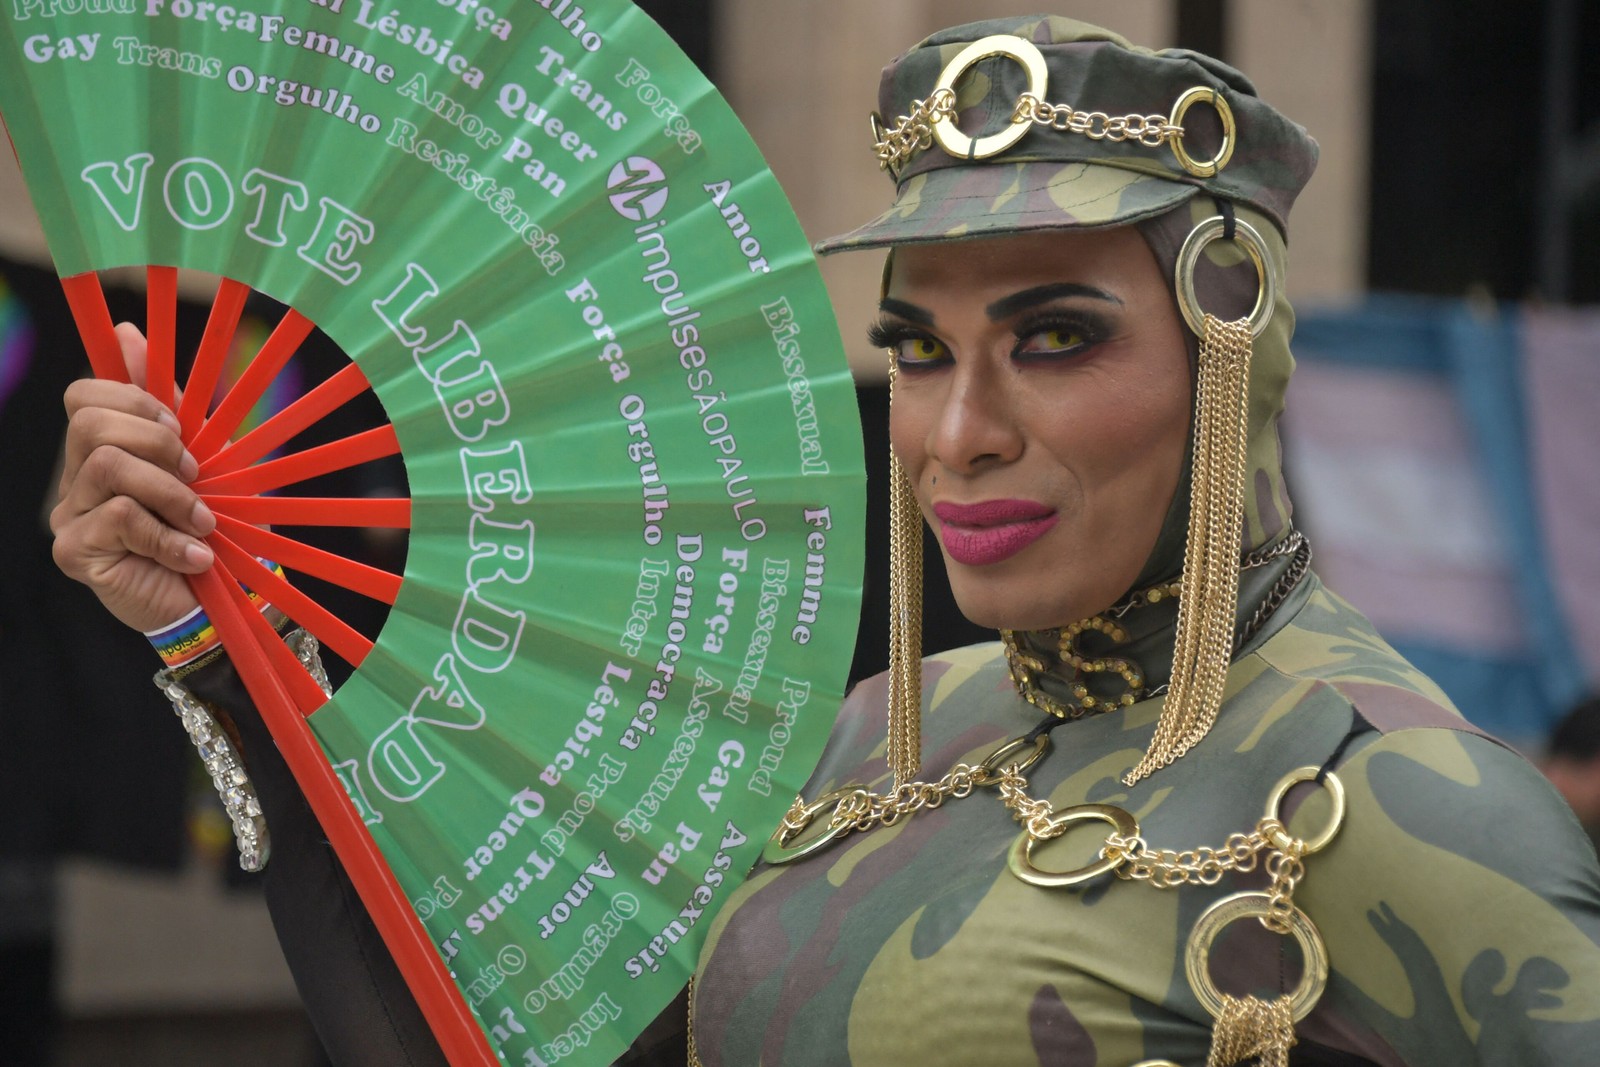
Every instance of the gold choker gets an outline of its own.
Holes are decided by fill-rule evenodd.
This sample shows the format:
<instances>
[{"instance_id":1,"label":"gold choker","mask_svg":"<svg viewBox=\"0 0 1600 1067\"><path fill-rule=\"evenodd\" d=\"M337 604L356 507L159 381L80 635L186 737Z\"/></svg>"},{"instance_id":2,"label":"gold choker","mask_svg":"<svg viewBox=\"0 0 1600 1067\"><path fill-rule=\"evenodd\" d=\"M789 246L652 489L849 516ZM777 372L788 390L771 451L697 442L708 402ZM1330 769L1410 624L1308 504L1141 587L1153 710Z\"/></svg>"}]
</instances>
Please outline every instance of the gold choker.
<instances>
[{"instance_id":1,"label":"gold choker","mask_svg":"<svg viewBox=\"0 0 1600 1067\"><path fill-rule=\"evenodd\" d=\"M1126 707L1166 692L1165 683L1146 692L1146 678L1140 666L1130 659L1109 655L1086 655L1079 642L1087 633L1098 632L1116 644L1125 644L1131 637L1121 621L1131 612L1181 597L1182 581L1170 581L1135 591L1106 611L1059 629L1058 643L1059 662L1073 669L1069 701L1058 698L1040 688L1039 679L1052 667L1043 658L1022 648L1015 631L1000 630L1011 680L1019 695L1034 707L1062 719L1069 720ZM1253 616L1238 630L1232 651L1236 655L1307 573L1311 556L1309 541L1297 529L1272 546L1241 558L1240 571L1257 568L1287 555L1295 557ZM1125 691L1108 697L1091 694L1086 675L1118 673L1126 684Z\"/></svg>"}]
</instances>

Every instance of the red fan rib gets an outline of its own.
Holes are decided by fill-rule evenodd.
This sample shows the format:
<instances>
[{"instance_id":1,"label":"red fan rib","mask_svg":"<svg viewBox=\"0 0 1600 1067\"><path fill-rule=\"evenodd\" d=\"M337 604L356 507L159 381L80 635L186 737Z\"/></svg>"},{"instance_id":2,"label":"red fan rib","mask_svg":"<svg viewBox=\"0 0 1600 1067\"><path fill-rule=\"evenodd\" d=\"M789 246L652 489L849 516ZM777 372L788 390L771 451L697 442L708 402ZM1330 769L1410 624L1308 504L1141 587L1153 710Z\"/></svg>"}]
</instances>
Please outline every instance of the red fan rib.
<instances>
[{"instance_id":1,"label":"red fan rib","mask_svg":"<svg viewBox=\"0 0 1600 1067\"><path fill-rule=\"evenodd\" d=\"M126 383L130 381L98 277L94 272L62 279L62 285L72 314L96 377Z\"/></svg>"},{"instance_id":2,"label":"red fan rib","mask_svg":"<svg viewBox=\"0 0 1600 1067\"><path fill-rule=\"evenodd\" d=\"M209 540L217 554L216 566L187 580L217 630L253 702L373 920L450 1064L495 1067L498 1061L434 945L304 719L325 702L325 696L235 581L229 564L244 572L275 605L281 603L345 658L357 663L372 646L363 637L346 641L348 627L263 566L221 532L235 520L410 527L410 501L215 497L209 500L221 521ZM206 468L207 455L200 454L204 476L214 477L242 469L369 386L353 364L233 446L227 446ZM239 283L223 281L178 415L185 441L192 441L199 431L248 290ZM63 280L63 287L96 375L109 380L129 380L97 276L91 273ZM166 404L174 398L175 271L155 266L149 270L150 390ZM398 579L336 557L256 529L244 536L275 545L278 554L333 567L346 579L392 592ZM201 442L214 445L227 435L220 429Z\"/></svg>"},{"instance_id":3,"label":"red fan rib","mask_svg":"<svg viewBox=\"0 0 1600 1067\"><path fill-rule=\"evenodd\" d=\"M308 320L290 308L210 418L206 420L190 445L191 452L197 455L211 455L225 444L314 327Z\"/></svg>"},{"instance_id":4,"label":"red fan rib","mask_svg":"<svg viewBox=\"0 0 1600 1067\"><path fill-rule=\"evenodd\" d=\"M219 285L193 367L187 380L185 394L178 413L182 439L187 443L191 443L201 426L223 369L227 353L250 289L242 283L224 277Z\"/></svg>"},{"instance_id":5,"label":"red fan rib","mask_svg":"<svg viewBox=\"0 0 1600 1067\"><path fill-rule=\"evenodd\" d=\"M175 372L177 269L172 267L150 266L147 270L147 361L146 390L161 403L176 413Z\"/></svg>"},{"instance_id":6,"label":"red fan rib","mask_svg":"<svg viewBox=\"0 0 1600 1067\"><path fill-rule=\"evenodd\" d=\"M219 567L190 578L191 585L221 636L252 699L391 952L451 1064L489 1066L498 1063L481 1028L477 1025L432 943L309 728L297 710L253 633L246 615L229 594L226 572Z\"/></svg>"},{"instance_id":7,"label":"red fan rib","mask_svg":"<svg viewBox=\"0 0 1600 1067\"><path fill-rule=\"evenodd\" d=\"M208 478L232 472L248 466L370 387L359 368L352 362L235 442L209 458L201 457L200 477Z\"/></svg>"},{"instance_id":8,"label":"red fan rib","mask_svg":"<svg viewBox=\"0 0 1600 1067\"><path fill-rule=\"evenodd\" d=\"M385 425L332 442L238 471L195 482L191 487L200 494L245 495L263 493L335 471L399 453L399 444L392 426Z\"/></svg>"},{"instance_id":9,"label":"red fan rib","mask_svg":"<svg viewBox=\"0 0 1600 1067\"><path fill-rule=\"evenodd\" d=\"M242 581L255 590L352 665L358 666L372 649L372 642L268 568L225 536L215 532L206 539L227 568Z\"/></svg>"},{"instance_id":10,"label":"red fan rib","mask_svg":"<svg viewBox=\"0 0 1600 1067\"><path fill-rule=\"evenodd\" d=\"M402 580L400 576L237 520L225 515L217 515L217 530L240 547L257 556L269 558L289 567L390 605L397 599Z\"/></svg>"},{"instance_id":11,"label":"red fan rib","mask_svg":"<svg viewBox=\"0 0 1600 1067\"><path fill-rule=\"evenodd\" d=\"M372 526L410 529L410 498L313 498L217 496L201 496L215 514L226 514L252 524L268 524L347 527Z\"/></svg>"},{"instance_id":12,"label":"red fan rib","mask_svg":"<svg viewBox=\"0 0 1600 1067\"><path fill-rule=\"evenodd\" d=\"M328 698L292 652L283 642L279 633L247 595L232 573L223 566L219 567L227 576L224 584L232 600L239 609L257 646L263 651L272 668L285 685L287 693L302 716L309 716L324 704Z\"/></svg>"}]
</instances>

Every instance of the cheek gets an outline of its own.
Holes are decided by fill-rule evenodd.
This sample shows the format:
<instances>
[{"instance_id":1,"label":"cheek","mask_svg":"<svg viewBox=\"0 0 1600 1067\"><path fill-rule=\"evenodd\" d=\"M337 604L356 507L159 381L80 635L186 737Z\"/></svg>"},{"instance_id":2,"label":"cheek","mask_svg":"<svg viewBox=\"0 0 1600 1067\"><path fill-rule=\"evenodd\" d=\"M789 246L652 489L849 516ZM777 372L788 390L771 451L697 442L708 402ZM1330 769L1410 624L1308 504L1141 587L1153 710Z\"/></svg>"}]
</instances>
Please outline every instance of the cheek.
<instances>
[{"instance_id":1,"label":"cheek","mask_svg":"<svg viewBox=\"0 0 1600 1067\"><path fill-rule=\"evenodd\" d=\"M1140 452L1153 467L1170 468L1175 474L1182 461L1190 431L1193 388L1189 355L1180 329L1172 322L1159 343L1153 344L1145 363L1148 370L1146 380L1127 408L1127 433L1129 438L1140 443Z\"/></svg>"},{"instance_id":2,"label":"cheek","mask_svg":"<svg viewBox=\"0 0 1600 1067\"><path fill-rule=\"evenodd\" d=\"M1152 547L1180 481L1189 437L1190 393L1186 363L1177 371L1156 368L1120 381L1117 389L1102 391L1099 404L1078 407L1072 417L1059 423L1051 446L1059 462L1072 471L1083 498L1086 535L1112 553L1126 553L1135 564L1142 561Z\"/></svg>"},{"instance_id":3,"label":"cheek","mask_svg":"<svg viewBox=\"0 0 1600 1067\"><path fill-rule=\"evenodd\" d=\"M1068 466L1078 467L1090 484L1124 483L1131 478L1146 483L1158 480L1155 472L1164 472L1175 481L1184 456L1189 435L1191 394L1186 363L1169 368L1164 360L1162 366L1145 368L1121 376L1098 389L1082 388L1071 390L1051 414L1051 447L1058 457L1066 457Z\"/></svg>"},{"instance_id":4,"label":"cheek","mask_svg":"<svg viewBox=\"0 0 1600 1067\"><path fill-rule=\"evenodd\" d=\"M1184 457L1191 430L1192 392L1188 380L1184 377L1159 398L1150 415L1152 457L1176 472Z\"/></svg>"},{"instance_id":5,"label":"cheek","mask_svg":"<svg viewBox=\"0 0 1600 1067\"><path fill-rule=\"evenodd\" d=\"M1191 396L1186 379L1149 397L1150 403L1142 408L1130 428L1131 452L1139 458L1129 469L1139 480L1139 492L1152 502L1159 505L1158 511L1163 512L1179 482L1190 435Z\"/></svg>"},{"instance_id":6,"label":"cheek","mask_svg":"<svg viewBox=\"0 0 1600 1067\"><path fill-rule=\"evenodd\" d=\"M914 487L918 485L920 475L926 460L926 444L929 428L924 406L903 394L895 398L891 405L889 421L889 441L894 454L909 477Z\"/></svg>"}]
</instances>

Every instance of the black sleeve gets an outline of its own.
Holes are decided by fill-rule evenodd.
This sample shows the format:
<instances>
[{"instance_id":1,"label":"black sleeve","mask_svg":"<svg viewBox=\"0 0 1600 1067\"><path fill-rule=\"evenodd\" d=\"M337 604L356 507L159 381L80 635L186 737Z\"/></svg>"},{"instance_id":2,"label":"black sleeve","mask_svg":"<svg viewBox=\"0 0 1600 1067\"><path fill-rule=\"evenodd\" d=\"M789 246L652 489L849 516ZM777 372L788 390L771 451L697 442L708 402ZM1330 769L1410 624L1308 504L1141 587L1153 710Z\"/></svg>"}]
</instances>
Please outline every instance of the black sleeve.
<instances>
[{"instance_id":1,"label":"black sleeve","mask_svg":"<svg viewBox=\"0 0 1600 1067\"><path fill-rule=\"evenodd\" d=\"M285 958L308 1013L332 1063L340 1067L446 1067L447 1062L365 908L228 660L223 656L182 679L192 693L232 726L263 810L271 843L270 859L262 875L265 898ZM627 1066L669 1067L685 1063L686 1004L681 994L616 1063Z\"/></svg>"},{"instance_id":2,"label":"black sleeve","mask_svg":"<svg viewBox=\"0 0 1600 1067\"><path fill-rule=\"evenodd\" d=\"M182 679L194 695L233 722L245 763L260 800L271 841L270 859L262 875L265 898L287 964L314 1026L332 1063L340 1067L444 1067L446 1060L380 936L230 663L224 656Z\"/></svg>"}]
</instances>

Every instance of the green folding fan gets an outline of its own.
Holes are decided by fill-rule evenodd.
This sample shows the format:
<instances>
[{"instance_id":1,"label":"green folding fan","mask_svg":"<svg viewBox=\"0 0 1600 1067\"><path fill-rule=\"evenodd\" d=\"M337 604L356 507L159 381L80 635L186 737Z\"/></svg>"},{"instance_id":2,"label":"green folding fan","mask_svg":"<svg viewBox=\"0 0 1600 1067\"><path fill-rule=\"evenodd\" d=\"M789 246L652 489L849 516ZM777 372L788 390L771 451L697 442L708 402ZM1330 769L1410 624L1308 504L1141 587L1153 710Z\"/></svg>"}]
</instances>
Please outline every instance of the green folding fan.
<instances>
[{"instance_id":1,"label":"green folding fan","mask_svg":"<svg viewBox=\"0 0 1600 1067\"><path fill-rule=\"evenodd\" d=\"M176 270L190 268L223 277L176 414L202 472L196 487L218 517L216 567L192 584L454 1064L609 1063L684 984L706 926L814 766L840 698L859 609L864 474L852 386L814 260L779 188L732 112L653 22L625 1L405 0L10 0L0 35L0 107L97 375L125 377L95 272L134 264L148 268L151 394L170 402L188 354L172 350ZM238 427L315 324L352 362L248 433ZM266 527L406 527L405 573L385 573ZM356 669L327 701L240 590L254 588ZM207 410L241 308L251 289L291 307L226 398ZM399 454L410 497L326 499L296 491L308 479ZM305 574L393 606L374 641L300 588ZM310 448L297 440L370 388L386 424Z\"/></svg>"}]
</instances>

